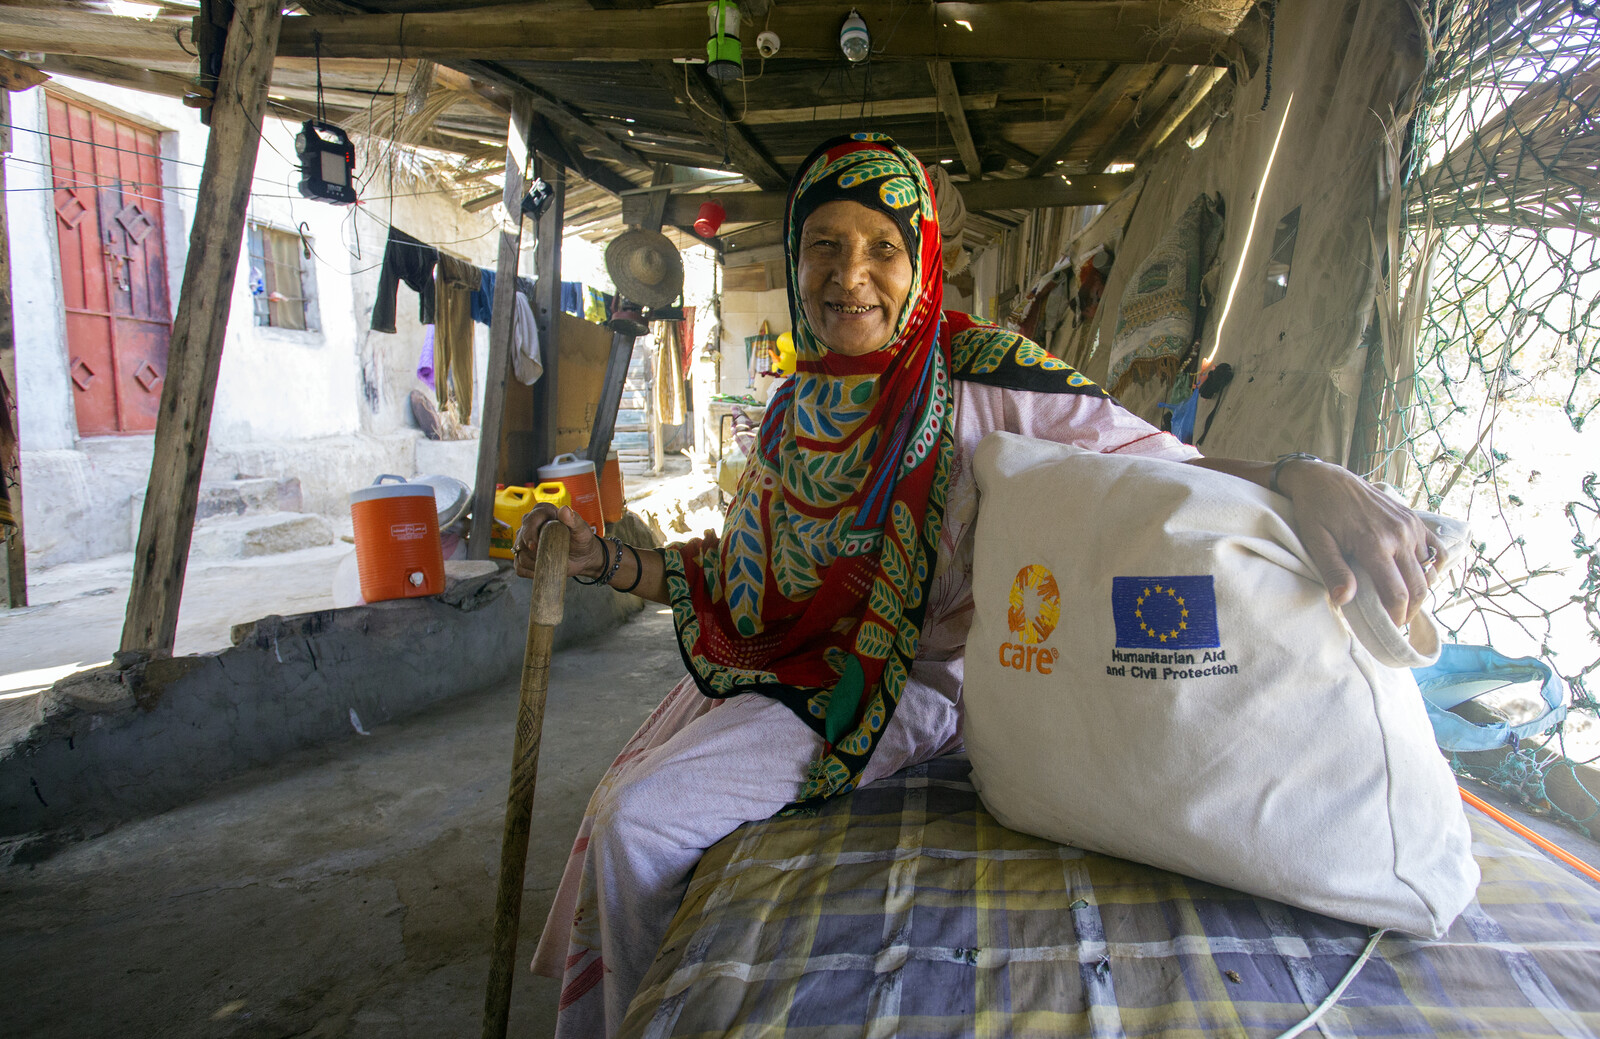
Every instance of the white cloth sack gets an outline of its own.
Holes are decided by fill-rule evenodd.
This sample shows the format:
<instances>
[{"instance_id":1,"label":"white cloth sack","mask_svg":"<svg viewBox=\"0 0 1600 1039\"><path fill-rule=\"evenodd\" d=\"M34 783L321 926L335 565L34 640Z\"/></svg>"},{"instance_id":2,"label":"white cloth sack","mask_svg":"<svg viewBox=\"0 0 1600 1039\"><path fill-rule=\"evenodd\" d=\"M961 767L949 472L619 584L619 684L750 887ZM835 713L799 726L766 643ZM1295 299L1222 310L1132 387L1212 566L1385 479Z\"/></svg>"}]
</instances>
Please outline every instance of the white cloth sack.
<instances>
[{"instance_id":1,"label":"white cloth sack","mask_svg":"<svg viewBox=\"0 0 1600 1039\"><path fill-rule=\"evenodd\" d=\"M1330 602L1314 567L1287 523L1289 501L1240 479L1173 462L1109 455L996 432L979 445L973 462L981 496L975 537L974 618L966 652L964 735L976 785L988 810L1010 828L1166 869L1347 920L1429 936L1440 935L1474 896L1479 876L1454 778L1437 748L1411 672L1379 663Z\"/></svg>"}]
</instances>

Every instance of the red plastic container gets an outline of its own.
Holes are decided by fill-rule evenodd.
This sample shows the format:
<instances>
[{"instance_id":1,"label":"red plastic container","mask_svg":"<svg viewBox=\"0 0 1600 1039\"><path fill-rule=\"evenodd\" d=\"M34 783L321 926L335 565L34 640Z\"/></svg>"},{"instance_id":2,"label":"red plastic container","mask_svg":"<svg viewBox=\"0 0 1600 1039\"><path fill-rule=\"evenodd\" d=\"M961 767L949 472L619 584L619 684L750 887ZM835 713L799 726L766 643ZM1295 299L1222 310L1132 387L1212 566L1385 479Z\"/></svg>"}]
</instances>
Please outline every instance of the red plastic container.
<instances>
[{"instance_id":1,"label":"red plastic container","mask_svg":"<svg viewBox=\"0 0 1600 1039\"><path fill-rule=\"evenodd\" d=\"M363 600L371 602L439 594L444 588L444 565L438 525L437 504L432 486L424 483L409 484L399 476L383 475L371 486L350 493L358 572Z\"/></svg>"},{"instance_id":2,"label":"red plastic container","mask_svg":"<svg viewBox=\"0 0 1600 1039\"><path fill-rule=\"evenodd\" d=\"M693 224L696 233L705 238L714 237L726 219L726 210L721 204L715 201L708 201L701 204L698 209L696 218Z\"/></svg>"}]
</instances>

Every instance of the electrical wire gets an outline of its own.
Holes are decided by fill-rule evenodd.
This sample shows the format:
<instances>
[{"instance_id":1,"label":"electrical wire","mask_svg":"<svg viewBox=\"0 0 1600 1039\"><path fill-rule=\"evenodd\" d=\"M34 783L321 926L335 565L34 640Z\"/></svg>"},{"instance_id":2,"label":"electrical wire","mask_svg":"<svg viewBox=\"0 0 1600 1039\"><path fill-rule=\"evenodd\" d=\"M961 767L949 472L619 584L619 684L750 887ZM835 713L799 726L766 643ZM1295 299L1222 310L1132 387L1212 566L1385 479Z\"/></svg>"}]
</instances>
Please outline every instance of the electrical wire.
<instances>
[{"instance_id":1,"label":"electrical wire","mask_svg":"<svg viewBox=\"0 0 1600 1039\"><path fill-rule=\"evenodd\" d=\"M1363 951L1338 984L1318 1005L1313 1011L1293 1027L1279 1035L1276 1039L1294 1039L1312 1027L1335 1004L1362 969L1375 951L1380 940L1391 929L1385 928L1372 934Z\"/></svg>"},{"instance_id":2,"label":"electrical wire","mask_svg":"<svg viewBox=\"0 0 1600 1039\"><path fill-rule=\"evenodd\" d=\"M684 67L685 85L685 93L693 105L706 115L719 120L728 125L733 125L743 122L748 112L748 94L746 89L744 97L744 110L737 119L728 119L726 112L712 112L699 103L690 88L689 67L686 63Z\"/></svg>"},{"instance_id":3,"label":"electrical wire","mask_svg":"<svg viewBox=\"0 0 1600 1039\"><path fill-rule=\"evenodd\" d=\"M160 182L128 181L115 178L105 178L103 182L89 181L61 180L50 186L36 187L6 187L7 194L58 190L64 188L109 188L150 187L196 195L200 190L198 186L174 185ZM358 204L394 199L453 193L450 188L436 188L394 193L363 198ZM286 199L297 202L306 200L303 195L251 192L251 198L274 199ZM50 164L11 155L5 160L52 170L56 169ZM122 190L123 195L159 202L161 198ZM73 170L78 173L88 172Z\"/></svg>"}]
</instances>

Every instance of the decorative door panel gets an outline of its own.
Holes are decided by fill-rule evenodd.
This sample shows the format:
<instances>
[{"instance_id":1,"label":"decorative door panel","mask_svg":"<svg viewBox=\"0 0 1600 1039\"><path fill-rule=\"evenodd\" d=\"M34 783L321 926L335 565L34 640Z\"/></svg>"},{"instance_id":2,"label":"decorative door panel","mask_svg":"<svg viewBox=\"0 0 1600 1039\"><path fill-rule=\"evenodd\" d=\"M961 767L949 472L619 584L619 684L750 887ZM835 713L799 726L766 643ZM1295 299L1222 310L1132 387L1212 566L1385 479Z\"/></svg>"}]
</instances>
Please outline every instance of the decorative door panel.
<instances>
[{"instance_id":1,"label":"decorative door panel","mask_svg":"<svg viewBox=\"0 0 1600 1039\"><path fill-rule=\"evenodd\" d=\"M170 319L161 197L159 146L156 133L75 100L47 94L57 225L71 379L81 435L147 431L154 429L167 359Z\"/></svg>"}]
</instances>

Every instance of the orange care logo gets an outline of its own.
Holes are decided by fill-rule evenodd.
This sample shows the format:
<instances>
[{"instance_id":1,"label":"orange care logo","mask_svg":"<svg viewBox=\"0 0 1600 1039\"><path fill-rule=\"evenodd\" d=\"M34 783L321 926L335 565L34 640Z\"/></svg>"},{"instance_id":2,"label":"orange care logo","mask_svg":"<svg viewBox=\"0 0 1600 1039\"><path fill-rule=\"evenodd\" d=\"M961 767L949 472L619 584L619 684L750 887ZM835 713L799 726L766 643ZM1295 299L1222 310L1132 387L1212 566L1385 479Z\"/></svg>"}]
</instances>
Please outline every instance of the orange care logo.
<instances>
[{"instance_id":1,"label":"orange care logo","mask_svg":"<svg viewBox=\"0 0 1600 1039\"><path fill-rule=\"evenodd\" d=\"M1059 651L1041 646L1049 637L1060 619L1060 593L1054 577L1044 566L1034 564L1019 569L1009 594L1007 619L1010 630L1018 641L1002 643L999 652L999 661L1003 667L1047 675L1059 657Z\"/></svg>"}]
</instances>

